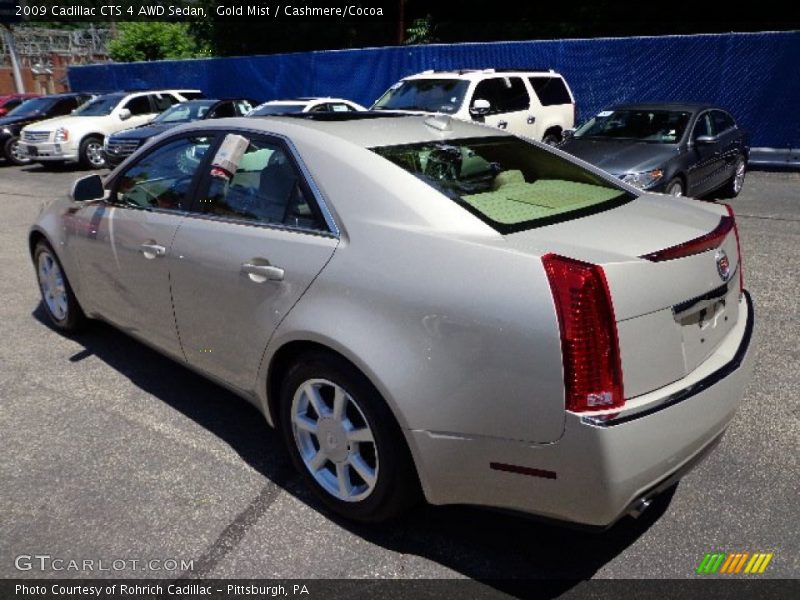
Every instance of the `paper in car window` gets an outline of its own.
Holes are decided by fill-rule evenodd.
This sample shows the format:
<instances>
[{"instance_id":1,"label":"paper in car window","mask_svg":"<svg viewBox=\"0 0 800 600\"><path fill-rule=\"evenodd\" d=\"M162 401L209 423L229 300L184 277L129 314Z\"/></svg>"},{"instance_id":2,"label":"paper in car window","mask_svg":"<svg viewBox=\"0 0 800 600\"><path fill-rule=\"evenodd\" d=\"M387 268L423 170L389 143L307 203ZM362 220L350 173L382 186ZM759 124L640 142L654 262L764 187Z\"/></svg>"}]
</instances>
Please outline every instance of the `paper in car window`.
<instances>
[{"instance_id":1,"label":"paper in car window","mask_svg":"<svg viewBox=\"0 0 800 600\"><path fill-rule=\"evenodd\" d=\"M343 105L334 104L333 106L332 104L332 111L335 112L347 112L348 110L347 106Z\"/></svg>"},{"instance_id":2,"label":"paper in car window","mask_svg":"<svg viewBox=\"0 0 800 600\"><path fill-rule=\"evenodd\" d=\"M602 118L611 116L613 113L613 111L600 111L597 116Z\"/></svg>"},{"instance_id":3,"label":"paper in car window","mask_svg":"<svg viewBox=\"0 0 800 600\"><path fill-rule=\"evenodd\" d=\"M236 172L243 155L251 142L246 137L235 134L227 134L225 138L216 153L211 164L212 170L212 175L217 175L221 169L229 176Z\"/></svg>"}]
</instances>

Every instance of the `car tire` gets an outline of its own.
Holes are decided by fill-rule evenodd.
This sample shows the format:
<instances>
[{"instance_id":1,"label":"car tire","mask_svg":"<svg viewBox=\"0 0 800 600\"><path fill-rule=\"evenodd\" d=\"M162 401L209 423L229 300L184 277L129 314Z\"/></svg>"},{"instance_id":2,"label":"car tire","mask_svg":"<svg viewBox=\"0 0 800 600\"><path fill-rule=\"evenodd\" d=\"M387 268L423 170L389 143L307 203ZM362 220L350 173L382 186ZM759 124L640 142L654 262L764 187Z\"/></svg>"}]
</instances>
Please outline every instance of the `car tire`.
<instances>
[{"instance_id":1,"label":"car tire","mask_svg":"<svg viewBox=\"0 0 800 600\"><path fill-rule=\"evenodd\" d=\"M12 164L18 166L26 165L31 163L31 159L20 155L20 138L15 136L8 139L3 146L3 153L6 159Z\"/></svg>"},{"instance_id":2,"label":"car tire","mask_svg":"<svg viewBox=\"0 0 800 600\"><path fill-rule=\"evenodd\" d=\"M106 167L106 163L102 139L96 136L88 136L81 141L79 149L79 160L82 167L92 169L98 169Z\"/></svg>"},{"instance_id":3,"label":"car tire","mask_svg":"<svg viewBox=\"0 0 800 600\"><path fill-rule=\"evenodd\" d=\"M746 161L743 156L739 156L735 164L734 173L722 189L722 198L734 198L738 196L742 189L746 174Z\"/></svg>"},{"instance_id":4,"label":"car tire","mask_svg":"<svg viewBox=\"0 0 800 600\"><path fill-rule=\"evenodd\" d=\"M65 332L75 332L84 326L86 318L74 294L61 264L51 246L43 241L36 243L34 254L34 262L44 309L50 321L56 329Z\"/></svg>"},{"instance_id":5,"label":"car tire","mask_svg":"<svg viewBox=\"0 0 800 600\"><path fill-rule=\"evenodd\" d=\"M666 194L678 197L684 196L686 192L683 181L680 177L675 177L668 182L664 189Z\"/></svg>"},{"instance_id":6,"label":"car tire","mask_svg":"<svg viewBox=\"0 0 800 600\"><path fill-rule=\"evenodd\" d=\"M289 367L282 379L280 398L280 428L294 465L307 485L328 509L348 519L364 522L382 522L398 516L419 498L419 483L405 439L393 415L376 389L352 364L335 354L313 352L302 356Z\"/></svg>"},{"instance_id":7,"label":"car tire","mask_svg":"<svg viewBox=\"0 0 800 600\"><path fill-rule=\"evenodd\" d=\"M552 146L556 146L561 143L562 139L561 135L554 131L546 132L542 140L543 143Z\"/></svg>"}]
</instances>

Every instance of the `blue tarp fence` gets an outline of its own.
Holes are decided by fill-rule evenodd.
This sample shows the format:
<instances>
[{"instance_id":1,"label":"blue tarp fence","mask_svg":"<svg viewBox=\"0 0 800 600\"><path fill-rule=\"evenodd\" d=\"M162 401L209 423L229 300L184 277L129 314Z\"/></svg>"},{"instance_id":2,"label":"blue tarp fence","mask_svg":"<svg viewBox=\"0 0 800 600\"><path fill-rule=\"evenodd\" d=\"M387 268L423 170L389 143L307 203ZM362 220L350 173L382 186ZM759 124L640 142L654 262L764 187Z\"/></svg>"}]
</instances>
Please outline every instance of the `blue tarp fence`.
<instances>
[{"instance_id":1,"label":"blue tarp fence","mask_svg":"<svg viewBox=\"0 0 800 600\"><path fill-rule=\"evenodd\" d=\"M753 147L790 148L800 146L800 32L739 33L680 36L444 44L359 49L240 57L94 65L69 67L68 77L72 90L101 91L166 87L200 88L210 97L242 96L265 100L303 96L332 96L349 98L368 106L394 82L407 75L430 69L489 68L554 68L566 77L576 97L581 121L615 103L642 101L675 101L708 102L727 108L750 134Z\"/></svg>"}]
</instances>

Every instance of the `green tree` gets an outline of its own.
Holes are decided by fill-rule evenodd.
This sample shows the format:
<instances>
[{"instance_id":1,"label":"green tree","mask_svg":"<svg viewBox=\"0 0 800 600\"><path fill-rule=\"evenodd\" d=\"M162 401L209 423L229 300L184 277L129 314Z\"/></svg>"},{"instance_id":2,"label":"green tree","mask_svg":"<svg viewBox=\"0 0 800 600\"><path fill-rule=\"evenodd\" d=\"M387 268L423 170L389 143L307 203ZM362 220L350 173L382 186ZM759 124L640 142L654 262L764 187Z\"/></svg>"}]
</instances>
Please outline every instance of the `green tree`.
<instances>
[{"instance_id":1,"label":"green tree","mask_svg":"<svg viewBox=\"0 0 800 600\"><path fill-rule=\"evenodd\" d=\"M178 59L205 56L211 54L204 48L199 46L194 36L190 33L188 24L184 23L152 22L124 22L116 25L116 35L108 44L108 50L112 60L120 62L147 61L166 59Z\"/></svg>"}]
</instances>

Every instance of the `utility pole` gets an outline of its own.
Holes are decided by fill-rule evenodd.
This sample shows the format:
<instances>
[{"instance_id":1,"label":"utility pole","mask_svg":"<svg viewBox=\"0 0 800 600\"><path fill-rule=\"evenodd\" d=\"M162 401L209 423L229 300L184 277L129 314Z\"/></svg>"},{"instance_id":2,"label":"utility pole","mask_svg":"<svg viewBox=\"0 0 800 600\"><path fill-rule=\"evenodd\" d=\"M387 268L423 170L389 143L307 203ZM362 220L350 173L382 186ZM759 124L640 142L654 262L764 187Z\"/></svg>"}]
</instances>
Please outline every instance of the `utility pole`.
<instances>
[{"instance_id":1,"label":"utility pole","mask_svg":"<svg viewBox=\"0 0 800 600\"><path fill-rule=\"evenodd\" d=\"M5 40L5 44L10 56L15 85L18 94L25 93L25 88L20 69L19 59L16 48L14 37L10 25L2 24L1 29Z\"/></svg>"},{"instance_id":2,"label":"utility pole","mask_svg":"<svg viewBox=\"0 0 800 600\"><path fill-rule=\"evenodd\" d=\"M406 0L398 0L398 16L397 20L396 41L398 45L402 45L405 40L405 10Z\"/></svg>"}]
</instances>

